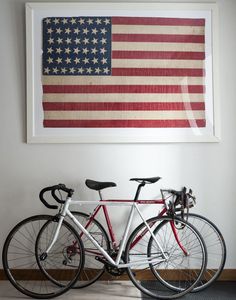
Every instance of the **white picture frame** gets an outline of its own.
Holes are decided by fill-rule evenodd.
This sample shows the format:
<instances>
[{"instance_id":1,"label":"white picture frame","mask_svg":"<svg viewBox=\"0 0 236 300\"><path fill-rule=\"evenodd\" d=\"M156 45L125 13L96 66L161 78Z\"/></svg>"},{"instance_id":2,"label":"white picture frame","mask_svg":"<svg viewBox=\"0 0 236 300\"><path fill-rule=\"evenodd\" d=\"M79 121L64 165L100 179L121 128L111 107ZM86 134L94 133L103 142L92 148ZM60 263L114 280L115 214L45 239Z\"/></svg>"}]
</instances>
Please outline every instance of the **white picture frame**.
<instances>
[{"instance_id":1,"label":"white picture frame","mask_svg":"<svg viewBox=\"0 0 236 300\"><path fill-rule=\"evenodd\" d=\"M27 143L167 143L190 142L220 142L220 119L219 96L218 61L218 9L216 4L212 3L134 3L93 3L26 3L26 50L27 72ZM109 16L107 15L116 16L147 16L151 15L164 16L199 17L205 18L206 22L205 28L206 60L205 64L206 72L206 96L205 105L206 125L203 129L198 127L184 128L43 128L42 87L41 79L42 67L42 20L48 16L55 17L90 16Z\"/></svg>"}]
</instances>

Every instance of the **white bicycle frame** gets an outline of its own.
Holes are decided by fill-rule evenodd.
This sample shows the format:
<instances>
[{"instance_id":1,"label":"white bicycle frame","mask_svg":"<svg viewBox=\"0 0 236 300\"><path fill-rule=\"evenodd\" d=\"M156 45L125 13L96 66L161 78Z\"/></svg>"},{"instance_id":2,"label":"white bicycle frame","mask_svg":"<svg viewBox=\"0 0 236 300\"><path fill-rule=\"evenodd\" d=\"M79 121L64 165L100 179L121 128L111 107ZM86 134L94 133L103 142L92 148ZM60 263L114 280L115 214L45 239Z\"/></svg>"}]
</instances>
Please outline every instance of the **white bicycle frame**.
<instances>
[{"instance_id":1,"label":"white bicycle frame","mask_svg":"<svg viewBox=\"0 0 236 300\"><path fill-rule=\"evenodd\" d=\"M108 262L118 268L125 268L133 266L153 263L159 263L169 259L158 241L152 231L150 227L144 218L141 212L138 207L137 203L133 202L124 202L124 203L112 201L112 200L104 202L100 201L86 201L72 200L71 197L68 197L65 202L54 236L50 244L45 252L47 254L49 253L56 241L58 237L62 223L65 217L68 216L93 244L104 256ZM124 232L122 241L120 245L116 260L113 260L111 256L102 248L92 236L84 227L74 216L69 209L69 206L74 204L79 205L94 205L99 204L97 205L118 206L131 206L131 208L127 223ZM120 263L122 254L125 247L128 236L129 231L133 220L135 210L137 211L151 235L159 249L162 255L163 259L160 259L160 253L158 257L153 256L149 258L141 258L136 260L129 263Z\"/></svg>"}]
</instances>

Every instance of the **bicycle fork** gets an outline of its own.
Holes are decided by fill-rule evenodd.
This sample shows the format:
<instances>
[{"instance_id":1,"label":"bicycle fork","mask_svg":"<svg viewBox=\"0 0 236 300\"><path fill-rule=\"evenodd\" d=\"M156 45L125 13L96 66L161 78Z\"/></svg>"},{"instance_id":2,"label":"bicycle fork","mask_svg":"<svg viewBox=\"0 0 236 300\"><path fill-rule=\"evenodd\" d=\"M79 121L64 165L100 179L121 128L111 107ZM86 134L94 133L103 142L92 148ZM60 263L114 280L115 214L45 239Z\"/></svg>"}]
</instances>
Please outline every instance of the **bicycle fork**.
<instances>
[{"instance_id":1,"label":"bicycle fork","mask_svg":"<svg viewBox=\"0 0 236 300\"><path fill-rule=\"evenodd\" d=\"M70 198L68 198L64 205L63 209L62 214L60 214L59 220L57 225L55 233L51 242L45 252L42 253L39 258L40 258L41 262L42 261L46 259L48 254L54 245L58 238L62 223L66 215L66 211L67 211L70 204Z\"/></svg>"}]
</instances>

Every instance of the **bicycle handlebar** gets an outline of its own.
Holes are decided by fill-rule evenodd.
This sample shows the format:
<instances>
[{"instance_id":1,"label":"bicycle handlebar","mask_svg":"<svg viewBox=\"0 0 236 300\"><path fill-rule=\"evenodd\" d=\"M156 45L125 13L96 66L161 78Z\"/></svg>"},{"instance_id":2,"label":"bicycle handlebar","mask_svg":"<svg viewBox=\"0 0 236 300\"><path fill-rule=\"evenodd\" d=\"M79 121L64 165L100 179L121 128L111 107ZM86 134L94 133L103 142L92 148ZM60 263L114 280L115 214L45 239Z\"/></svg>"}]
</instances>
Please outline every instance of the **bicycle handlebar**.
<instances>
[{"instance_id":1,"label":"bicycle handlebar","mask_svg":"<svg viewBox=\"0 0 236 300\"><path fill-rule=\"evenodd\" d=\"M56 192L56 190L61 191L59 190L66 192L68 197L70 197L73 195L74 191L75 190L67 188L64 184L60 184L56 185L43 188L40 192L39 195L40 200L47 208L52 209L56 209L59 207L56 205L52 205L47 202L44 197L44 194L47 192L51 191L51 194L54 199L57 203L62 204L66 203L65 202L65 200L61 200L61 199L57 197Z\"/></svg>"}]
</instances>

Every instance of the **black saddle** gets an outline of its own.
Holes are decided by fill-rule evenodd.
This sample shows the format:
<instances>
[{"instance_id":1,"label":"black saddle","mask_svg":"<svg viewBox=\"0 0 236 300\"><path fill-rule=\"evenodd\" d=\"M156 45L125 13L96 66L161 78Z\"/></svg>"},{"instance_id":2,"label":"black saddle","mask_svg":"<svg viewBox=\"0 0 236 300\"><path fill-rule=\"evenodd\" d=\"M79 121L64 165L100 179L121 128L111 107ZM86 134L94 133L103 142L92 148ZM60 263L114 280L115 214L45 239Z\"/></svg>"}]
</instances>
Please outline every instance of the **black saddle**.
<instances>
[{"instance_id":1,"label":"black saddle","mask_svg":"<svg viewBox=\"0 0 236 300\"><path fill-rule=\"evenodd\" d=\"M113 182L101 182L88 179L85 182L86 186L91 189L98 191L105 188L112 187L116 186L117 185Z\"/></svg>"},{"instance_id":2,"label":"black saddle","mask_svg":"<svg viewBox=\"0 0 236 300\"><path fill-rule=\"evenodd\" d=\"M131 178L130 181L136 181L140 183L144 183L147 184L145 183L149 184L154 183L161 179L161 177L153 177L149 178Z\"/></svg>"}]
</instances>

